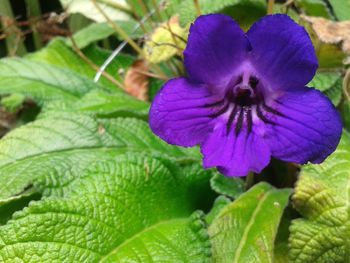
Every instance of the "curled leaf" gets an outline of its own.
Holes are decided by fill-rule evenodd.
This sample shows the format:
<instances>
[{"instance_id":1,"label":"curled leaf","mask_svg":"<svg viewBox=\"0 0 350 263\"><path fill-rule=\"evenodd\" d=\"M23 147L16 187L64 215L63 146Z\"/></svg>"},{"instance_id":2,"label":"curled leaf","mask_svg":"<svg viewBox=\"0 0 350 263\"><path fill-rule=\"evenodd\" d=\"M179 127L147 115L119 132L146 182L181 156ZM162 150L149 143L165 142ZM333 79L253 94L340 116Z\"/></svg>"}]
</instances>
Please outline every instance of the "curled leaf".
<instances>
[{"instance_id":1,"label":"curled leaf","mask_svg":"<svg viewBox=\"0 0 350 263\"><path fill-rule=\"evenodd\" d=\"M149 68L145 60L138 60L133 63L133 64L128 70L125 77L124 82L125 90L131 95L139 99L144 101L148 100L148 95L149 77L144 73L147 73Z\"/></svg>"},{"instance_id":2,"label":"curled leaf","mask_svg":"<svg viewBox=\"0 0 350 263\"><path fill-rule=\"evenodd\" d=\"M314 35L320 43L318 44L328 44L338 46L341 50L343 52L348 56L350 55L350 21L335 22L324 18L318 17L312 17L303 15L301 16L302 20L306 22ZM316 45L316 49L317 49L319 45Z\"/></svg>"},{"instance_id":3,"label":"curled leaf","mask_svg":"<svg viewBox=\"0 0 350 263\"><path fill-rule=\"evenodd\" d=\"M146 59L152 63L158 63L167 60L178 53L182 54L182 52L186 45L185 40L187 37L187 29L180 27L178 17L172 17L169 21L162 24L155 30L146 42L144 48Z\"/></svg>"}]
</instances>

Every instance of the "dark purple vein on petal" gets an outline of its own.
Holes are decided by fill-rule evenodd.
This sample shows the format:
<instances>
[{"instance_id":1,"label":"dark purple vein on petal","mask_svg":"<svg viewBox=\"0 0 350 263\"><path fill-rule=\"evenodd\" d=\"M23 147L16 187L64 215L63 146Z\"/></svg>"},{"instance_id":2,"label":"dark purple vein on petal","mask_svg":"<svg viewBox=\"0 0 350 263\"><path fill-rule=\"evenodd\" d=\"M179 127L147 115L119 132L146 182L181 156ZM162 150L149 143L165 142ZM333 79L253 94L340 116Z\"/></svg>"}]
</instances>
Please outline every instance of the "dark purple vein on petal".
<instances>
[{"instance_id":1,"label":"dark purple vein on petal","mask_svg":"<svg viewBox=\"0 0 350 263\"><path fill-rule=\"evenodd\" d=\"M276 124L272 121L271 121L264 116L260 108L260 105L257 105L256 109L257 115L263 122L274 125Z\"/></svg>"},{"instance_id":2,"label":"dark purple vein on petal","mask_svg":"<svg viewBox=\"0 0 350 263\"><path fill-rule=\"evenodd\" d=\"M238 110L238 106L236 105L235 105L229 116L228 122L227 122L226 126L227 130L227 134L228 134L232 126L233 122L234 119L236 115Z\"/></svg>"},{"instance_id":3,"label":"dark purple vein on petal","mask_svg":"<svg viewBox=\"0 0 350 263\"><path fill-rule=\"evenodd\" d=\"M282 116L280 117L284 117L286 116L282 113L274 109L269 106L264 102L262 105L263 105L264 110L275 115Z\"/></svg>"},{"instance_id":4,"label":"dark purple vein on petal","mask_svg":"<svg viewBox=\"0 0 350 263\"><path fill-rule=\"evenodd\" d=\"M222 108L217 112L209 115L209 117L214 118L219 116L226 112L229 107L229 103L225 103L224 107Z\"/></svg>"}]
</instances>

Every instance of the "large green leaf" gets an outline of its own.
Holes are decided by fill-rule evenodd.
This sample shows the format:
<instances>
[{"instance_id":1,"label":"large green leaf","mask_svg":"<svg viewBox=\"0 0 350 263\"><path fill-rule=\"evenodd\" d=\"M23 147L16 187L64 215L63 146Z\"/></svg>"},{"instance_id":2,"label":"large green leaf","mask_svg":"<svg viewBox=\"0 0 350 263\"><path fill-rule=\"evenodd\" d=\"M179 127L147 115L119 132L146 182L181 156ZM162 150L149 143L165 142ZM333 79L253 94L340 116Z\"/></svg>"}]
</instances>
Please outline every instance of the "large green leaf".
<instances>
[{"instance_id":1,"label":"large green leaf","mask_svg":"<svg viewBox=\"0 0 350 263\"><path fill-rule=\"evenodd\" d=\"M54 65L61 68L69 70L82 76L93 80L97 70L94 69L66 44L65 40L61 38L56 38L50 42L48 46L38 51L27 56L28 59ZM116 57L106 70L111 76L120 81L123 81L118 72L122 70L125 71L132 63L134 59L130 56L120 54L117 58ZM96 46L92 45L83 50L84 54L97 66L101 66L111 53ZM103 76L101 76L100 83L107 87L111 88L112 90L116 90L116 86Z\"/></svg>"},{"instance_id":2,"label":"large green leaf","mask_svg":"<svg viewBox=\"0 0 350 263\"><path fill-rule=\"evenodd\" d=\"M336 16L339 20L349 20L350 18L350 0L329 0L329 2L331 5Z\"/></svg>"},{"instance_id":3,"label":"large green leaf","mask_svg":"<svg viewBox=\"0 0 350 263\"><path fill-rule=\"evenodd\" d=\"M149 157L134 158L135 156L116 161L100 161L91 165L81 174L80 178L67 183L68 187L64 197L53 197L32 203L22 211L15 214L12 220L0 228L0 262L11 262L19 260L26 262L141 262L209 262L210 250L209 240L202 217L196 213L191 219L186 219L196 207L197 196L189 193L190 189L185 176L169 168L161 162Z\"/></svg>"},{"instance_id":4,"label":"large green leaf","mask_svg":"<svg viewBox=\"0 0 350 263\"><path fill-rule=\"evenodd\" d=\"M259 183L252 188L247 192L241 195L237 200L223 208L219 215L215 218L209 228L213 249L213 260L218 263L225 262L243 262L273 262L274 252L274 242L280 220L289 197L291 191L288 189L278 190L266 183Z\"/></svg>"},{"instance_id":5,"label":"large green leaf","mask_svg":"<svg viewBox=\"0 0 350 263\"><path fill-rule=\"evenodd\" d=\"M336 151L323 163L319 165L310 164L303 167L300 176L293 199L295 207L303 217L292 222L290 240L290 257L293 262L301 262L305 263L312 262L349 262L350 254L350 200L349 196L350 186L350 136L345 130L341 141Z\"/></svg>"},{"instance_id":6,"label":"large green leaf","mask_svg":"<svg viewBox=\"0 0 350 263\"><path fill-rule=\"evenodd\" d=\"M224 11L232 15L243 26L248 24L258 17L264 15L266 8L266 1L262 0L223 0L219 1L203 0L199 0L198 2L202 14L217 13L215 12ZM181 2L179 7L180 19L181 24L184 25L194 21L197 16L197 12L193 0L185 0Z\"/></svg>"},{"instance_id":7,"label":"large green leaf","mask_svg":"<svg viewBox=\"0 0 350 263\"><path fill-rule=\"evenodd\" d=\"M40 104L42 104L56 100L71 102L75 101L90 90L99 87L91 81L68 70L39 62L31 61L26 59L12 58L7 58L0 60L0 94L8 94L17 93L22 94L34 100Z\"/></svg>"},{"instance_id":8,"label":"large green leaf","mask_svg":"<svg viewBox=\"0 0 350 263\"><path fill-rule=\"evenodd\" d=\"M105 22L106 19L100 10L95 6L93 1L81 0L60 0L62 6L66 9L68 13L77 13L81 14L90 19L99 22ZM96 3L108 17L112 20L129 20L130 18L129 13L124 11L130 10L129 8L124 0L96 0Z\"/></svg>"},{"instance_id":9,"label":"large green leaf","mask_svg":"<svg viewBox=\"0 0 350 263\"><path fill-rule=\"evenodd\" d=\"M298 8L302 9L302 10L306 15L322 17L328 18L328 19L332 18L331 12L326 3L322 0L296 0L295 3Z\"/></svg>"},{"instance_id":10,"label":"large green leaf","mask_svg":"<svg viewBox=\"0 0 350 263\"><path fill-rule=\"evenodd\" d=\"M149 128L147 123L136 119L122 118L110 120L101 120L82 115L70 113L52 114L44 118L19 128L6 135L0 142L0 200L19 193L29 185L35 182L44 180L43 187L46 192L61 194L65 188L57 186L63 185L80 175L81 170L94 161L104 159L110 159L124 152L139 152L176 160L192 161L197 159L198 155L191 150L182 149L166 144L153 135Z\"/></svg>"},{"instance_id":11,"label":"large green leaf","mask_svg":"<svg viewBox=\"0 0 350 263\"><path fill-rule=\"evenodd\" d=\"M308 84L308 86L313 87L319 90L324 93L327 97L329 97L333 104L336 106L340 103L342 95L342 76L341 72L337 71L319 71L315 76L312 81Z\"/></svg>"}]
</instances>

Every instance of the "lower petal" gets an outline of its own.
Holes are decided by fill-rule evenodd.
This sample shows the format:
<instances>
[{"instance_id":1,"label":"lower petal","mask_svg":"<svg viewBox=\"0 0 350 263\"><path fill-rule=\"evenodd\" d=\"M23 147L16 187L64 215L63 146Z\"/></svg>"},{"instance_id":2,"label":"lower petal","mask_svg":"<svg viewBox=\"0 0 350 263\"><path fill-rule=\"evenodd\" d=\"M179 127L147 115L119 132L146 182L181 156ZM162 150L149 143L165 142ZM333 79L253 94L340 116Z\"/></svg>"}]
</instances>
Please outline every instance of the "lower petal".
<instances>
[{"instance_id":1,"label":"lower petal","mask_svg":"<svg viewBox=\"0 0 350 263\"><path fill-rule=\"evenodd\" d=\"M266 124L266 138L271 150L272 156L282 160L302 164L306 163L309 161L313 163L320 163L332 153L336 148L339 142L342 131L342 124L339 114L328 98L323 95L320 91L307 87L297 92L287 92L280 98L273 103L272 107L281 114L268 113L268 118L275 124Z\"/></svg>"},{"instance_id":2,"label":"lower petal","mask_svg":"<svg viewBox=\"0 0 350 263\"><path fill-rule=\"evenodd\" d=\"M217 103L218 99L209 92L206 87L198 85L194 85L184 78L179 78L168 81L154 99L150 110L149 119L150 126L153 132L168 143L188 147L202 143L213 128L211 115L213 108L205 106Z\"/></svg>"},{"instance_id":3,"label":"lower petal","mask_svg":"<svg viewBox=\"0 0 350 263\"><path fill-rule=\"evenodd\" d=\"M227 134L227 128L226 123L222 123L217 126L202 145L201 150L204 157L203 161L205 168L216 167L218 168L220 172L228 176L246 176L250 171L260 173L262 169L266 167L270 160L270 149L259 134L260 127L255 126L251 132L244 126L237 136L233 130Z\"/></svg>"}]
</instances>

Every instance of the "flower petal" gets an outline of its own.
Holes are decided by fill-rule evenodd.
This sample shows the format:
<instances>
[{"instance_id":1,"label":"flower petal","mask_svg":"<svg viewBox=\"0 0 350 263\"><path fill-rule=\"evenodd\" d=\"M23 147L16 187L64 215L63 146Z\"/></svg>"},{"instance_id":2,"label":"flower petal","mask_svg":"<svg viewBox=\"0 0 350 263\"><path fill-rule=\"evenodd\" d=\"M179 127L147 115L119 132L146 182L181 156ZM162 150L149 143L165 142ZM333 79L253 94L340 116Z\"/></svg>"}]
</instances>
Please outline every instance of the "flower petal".
<instances>
[{"instance_id":1,"label":"flower petal","mask_svg":"<svg viewBox=\"0 0 350 263\"><path fill-rule=\"evenodd\" d=\"M227 134L227 128L226 123L220 123L209 136L207 140L202 145L201 149L203 156L204 154L203 164L205 168L218 167L220 172L228 176L246 176L251 171L258 173L260 173L263 168L267 166L270 160L270 149L259 134L260 127L253 126L253 130L249 133L247 128L244 126L237 136L233 130Z\"/></svg>"},{"instance_id":2,"label":"flower petal","mask_svg":"<svg viewBox=\"0 0 350 263\"><path fill-rule=\"evenodd\" d=\"M313 77L316 71L318 64L313 45L305 29L297 24L290 18L286 15L270 15L261 19L254 24L247 33L248 38L252 47L251 62L260 75L259 77L265 80L265 85L269 86L273 89L286 89L304 87Z\"/></svg>"},{"instance_id":3,"label":"flower petal","mask_svg":"<svg viewBox=\"0 0 350 263\"><path fill-rule=\"evenodd\" d=\"M220 14L211 14L198 17L190 28L190 32L187 46L184 52L184 62L190 79L196 82L210 84L220 89L228 83L234 76L234 71L238 65L240 65L245 57L248 50L249 44L245 34L236 22L231 17Z\"/></svg>"},{"instance_id":4,"label":"flower petal","mask_svg":"<svg viewBox=\"0 0 350 263\"><path fill-rule=\"evenodd\" d=\"M150 110L149 123L153 132L168 143L188 147L193 146L202 142L213 128L212 123L213 118L209 117L215 107L209 107L209 105L214 105L221 100L212 95L204 85L194 85L184 78L179 78L168 81L154 99Z\"/></svg>"},{"instance_id":5,"label":"flower petal","mask_svg":"<svg viewBox=\"0 0 350 263\"><path fill-rule=\"evenodd\" d=\"M342 131L342 124L339 114L328 98L323 95L320 91L310 88L305 87L297 92L288 92L278 99L272 107L281 114L268 113L266 117L276 124L266 124L267 129L266 138L271 150L272 156L282 160L302 164L306 163L310 161L313 163L320 163L335 150L339 142Z\"/></svg>"}]
</instances>

